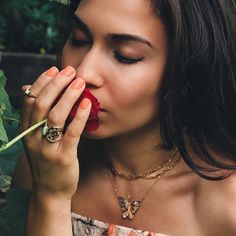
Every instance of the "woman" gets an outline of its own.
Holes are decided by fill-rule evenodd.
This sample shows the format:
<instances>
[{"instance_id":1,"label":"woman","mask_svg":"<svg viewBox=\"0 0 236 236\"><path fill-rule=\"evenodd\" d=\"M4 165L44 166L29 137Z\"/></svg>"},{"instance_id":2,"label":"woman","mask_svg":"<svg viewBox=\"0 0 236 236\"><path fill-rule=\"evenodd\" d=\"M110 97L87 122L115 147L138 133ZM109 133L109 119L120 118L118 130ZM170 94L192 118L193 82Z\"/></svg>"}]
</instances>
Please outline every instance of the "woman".
<instances>
[{"instance_id":1,"label":"woman","mask_svg":"<svg viewBox=\"0 0 236 236\"><path fill-rule=\"evenodd\" d=\"M28 211L26 227L27 235L101 235L106 232L111 235L149 235L153 232L166 235L236 235L236 175L236 143L235 106L236 96L235 59L236 7L234 1L218 0L201 1L161 0L156 1L130 0L83 0L71 2L73 25L71 33L62 51L61 59L63 71L53 67L41 75L26 93L22 115L22 130L47 117L46 133L39 129L24 139L25 148L32 175L32 184L29 179L31 175L25 157L19 163L15 178L15 185L27 186L32 190ZM73 120L61 137L59 129L64 127L66 119L73 105L86 87L99 100L101 109L98 114L98 127L92 131L84 129L91 109L91 102L85 98L81 103ZM58 139L50 139L46 134L52 128L59 132ZM17 181L20 171L24 170L26 181ZM57 98L65 88L67 88L52 110L51 108Z\"/></svg>"}]
</instances>

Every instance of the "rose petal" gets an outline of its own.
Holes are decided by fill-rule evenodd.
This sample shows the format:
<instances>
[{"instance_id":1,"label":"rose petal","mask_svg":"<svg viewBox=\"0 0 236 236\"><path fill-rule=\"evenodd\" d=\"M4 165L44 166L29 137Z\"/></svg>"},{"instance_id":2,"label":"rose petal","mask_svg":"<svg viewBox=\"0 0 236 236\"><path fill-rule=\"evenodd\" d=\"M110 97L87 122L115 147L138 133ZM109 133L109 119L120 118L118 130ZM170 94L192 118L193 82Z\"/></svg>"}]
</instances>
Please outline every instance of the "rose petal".
<instances>
[{"instance_id":1,"label":"rose petal","mask_svg":"<svg viewBox=\"0 0 236 236\"><path fill-rule=\"evenodd\" d=\"M65 128L68 126L73 119L75 115L80 103L83 100L81 99L87 98L90 100L92 105L88 120L86 124L85 129L89 131L92 131L98 128L98 113L100 109L100 104L95 96L94 96L86 87L83 92L79 98L75 103L72 108L66 120L65 124ZM54 105L58 102L65 90L63 90L63 91L58 97L53 105Z\"/></svg>"}]
</instances>

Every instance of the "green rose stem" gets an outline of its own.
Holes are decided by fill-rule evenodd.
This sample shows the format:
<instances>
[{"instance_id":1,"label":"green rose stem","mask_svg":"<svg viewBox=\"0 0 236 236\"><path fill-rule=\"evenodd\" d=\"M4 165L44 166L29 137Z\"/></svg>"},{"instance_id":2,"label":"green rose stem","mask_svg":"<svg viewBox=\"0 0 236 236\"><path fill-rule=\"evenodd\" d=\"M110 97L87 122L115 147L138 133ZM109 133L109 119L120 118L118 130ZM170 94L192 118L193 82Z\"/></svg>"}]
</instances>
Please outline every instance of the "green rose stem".
<instances>
[{"instance_id":1,"label":"green rose stem","mask_svg":"<svg viewBox=\"0 0 236 236\"><path fill-rule=\"evenodd\" d=\"M1 147L0 148L0 152L1 152L7 149L13 145L15 143L28 134L34 130L47 122L47 119L45 119L35 124L29 128L27 129L12 140L6 144L5 144Z\"/></svg>"}]
</instances>

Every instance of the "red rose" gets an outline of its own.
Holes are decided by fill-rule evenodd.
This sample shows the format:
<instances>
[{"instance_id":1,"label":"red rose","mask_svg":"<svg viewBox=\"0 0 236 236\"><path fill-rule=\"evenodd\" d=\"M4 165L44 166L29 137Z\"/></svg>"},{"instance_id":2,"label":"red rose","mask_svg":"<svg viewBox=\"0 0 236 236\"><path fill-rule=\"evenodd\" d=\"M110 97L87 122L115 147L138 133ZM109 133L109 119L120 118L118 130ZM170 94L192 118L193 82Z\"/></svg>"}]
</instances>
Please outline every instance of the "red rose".
<instances>
[{"instance_id":1,"label":"red rose","mask_svg":"<svg viewBox=\"0 0 236 236\"><path fill-rule=\"evenodd\" d=\"M66 125L68 125L73 119L79 106L79 105L83 98L87 98L91 101L92 105L88 120L86 124L85 129L87 131L92 131L97 129L99 125L98 122L98 116L97 116L100 109L100 105L96 97L93 96L87 88L85 88L85 89L79 98L73 106L66 121Z\"/></svg>"},{"instance_id":2,"label":"red rose","mask_svg":"<svg viewBox=\"0 0 236 236\"><path fill-rule=\"evenodd\" d=\"M79 106L79 105L83 98L88 98L91 102L92 104L91 109L88 120L86 124L85 129L87 131L92 131L97 129L99 125L98 120L98 116L97 116L100 109L100 105L96 97L93 96L87 88L85 88L83 92L79 98L75 103L72 108L66 120L65 125L65 130L70 123L73 119ZM65 90L63 90L63 92L59 95L54 104L54 106L61 97Z\"/></svg>"}]
</instances>

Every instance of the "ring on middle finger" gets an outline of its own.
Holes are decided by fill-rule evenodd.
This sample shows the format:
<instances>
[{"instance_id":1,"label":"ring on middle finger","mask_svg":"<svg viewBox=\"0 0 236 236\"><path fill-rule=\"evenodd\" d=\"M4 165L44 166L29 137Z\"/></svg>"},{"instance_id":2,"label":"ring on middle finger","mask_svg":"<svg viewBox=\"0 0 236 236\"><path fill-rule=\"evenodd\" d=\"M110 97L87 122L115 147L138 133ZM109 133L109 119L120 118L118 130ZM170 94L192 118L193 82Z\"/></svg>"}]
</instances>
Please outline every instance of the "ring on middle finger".
<instances>
[{"instance_id":1,"label":"ring on middle finger","mask_svg":"<svg viewBox=\"0 0 236 236\"><path fill-rule=\"evenodd\" d=\"M62 138L63 130L64 129L60 127L56 127L48 126L47 121L42 129L42 136L46 138L46 140L50 142L50 143L54 143L60 141Z\"/></svg>"}]
</instances>

